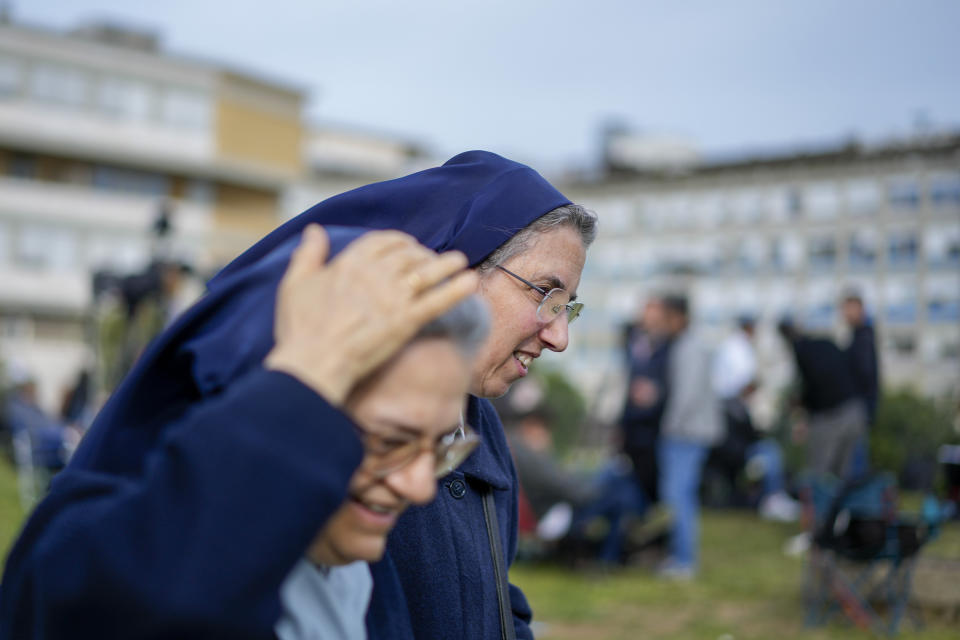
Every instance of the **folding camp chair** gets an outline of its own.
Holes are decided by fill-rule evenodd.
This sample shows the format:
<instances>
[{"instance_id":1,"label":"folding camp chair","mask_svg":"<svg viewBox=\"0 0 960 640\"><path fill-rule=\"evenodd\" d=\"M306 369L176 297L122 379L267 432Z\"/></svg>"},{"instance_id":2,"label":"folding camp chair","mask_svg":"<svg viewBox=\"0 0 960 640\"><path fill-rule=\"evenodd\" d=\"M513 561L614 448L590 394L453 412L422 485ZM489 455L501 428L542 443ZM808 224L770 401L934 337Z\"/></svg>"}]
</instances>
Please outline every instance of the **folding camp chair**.
<instances>
[{"instance_id":1,"label":"folding camp chair","mask_svg":"<svg viewBox=\"0 0 960 640\"><path fill-rule=\"evenodd\" d=\"M805 508L804 520L812 539L806 566L804 592L807 602L806 622L808 626L823 624L841 612L859 628L894 635L905 613L919 627L921 619L907 610L916 558L923 545L937 535L940 516L937 508L925 508L923 516L909 517L898 512L896 482L891 474L875 474L844 482L828 475L807 475L801 479L801 494Z\"/></svg>"}]
</instances>

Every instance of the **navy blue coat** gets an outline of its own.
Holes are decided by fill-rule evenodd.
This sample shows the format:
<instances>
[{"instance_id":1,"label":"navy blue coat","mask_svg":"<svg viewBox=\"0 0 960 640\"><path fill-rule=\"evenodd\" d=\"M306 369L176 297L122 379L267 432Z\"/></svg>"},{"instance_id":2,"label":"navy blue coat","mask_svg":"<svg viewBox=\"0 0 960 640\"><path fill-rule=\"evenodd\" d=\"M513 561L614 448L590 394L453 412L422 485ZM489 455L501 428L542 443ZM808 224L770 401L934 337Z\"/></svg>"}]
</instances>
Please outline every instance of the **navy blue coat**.
<instances>
[{"instance_id":1,"label":"navy blue coat","mask_svg":"<svg viewBox=\"0 0 960 640\"><path fill-rule=\"evenodd\" d=\"M848 358L857 393L863 400L867 411L868 425L872 425L875 420L879 397L879 369L876 348L876 341L873 326L865 324L854 328L852 339L845 352Z\"/></svg>"},{"instance_id":2,"label":"navy blue coat","mask_svg":"<svg viewBox=\"0 0 960 640\"><path fill-rule=\"evenodd\" d=\"M430 505L409 508L400 518L388 541L388 556L373 567L374 593L368 617L368 629L371 638L487 640L501 637L497 584L482 504L483 491L493 491L503 555L503 566L508 568L516 553L517 537L517 486L516 475L500 421L491 403L485 399L470 398L466 420L483 437L483 445L456 471L441 480L437 497ZM532 612L522 592L512 585L508 588L516 638L533 638L528 626ZM398 584L405 592L413 633L401 632L404 617L394 605L403 595L396 592Z\"/></svg>"}]
</instances>

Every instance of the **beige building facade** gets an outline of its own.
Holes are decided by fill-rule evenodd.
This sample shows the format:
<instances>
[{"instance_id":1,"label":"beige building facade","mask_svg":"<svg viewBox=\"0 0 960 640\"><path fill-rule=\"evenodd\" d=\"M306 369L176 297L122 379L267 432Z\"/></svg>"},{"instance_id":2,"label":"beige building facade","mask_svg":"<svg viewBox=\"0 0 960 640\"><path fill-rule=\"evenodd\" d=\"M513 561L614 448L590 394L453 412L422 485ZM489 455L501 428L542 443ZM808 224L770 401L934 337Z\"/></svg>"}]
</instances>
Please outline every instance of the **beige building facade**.
<instances>
[{"instance_id":1,"label":"beige building facade","mask_svg":"<svg viewBox=\"0 0 960 640\"><path fill-rule=\"evenodd\" d=\"M87 343L92 296L91 276L97 270L134 274L158 256L188 262L203 272L227 261L281 220L284 193L304 172L303 91L279 82L211 63L163 53L155 36L100 24L66 33L6 23L0 25L0 356L39 379L44 406L55 408L58 396L90 357ZM160 243L152 231L161 210L169 212L173 235Z\"/></svg>"}]
</instances>

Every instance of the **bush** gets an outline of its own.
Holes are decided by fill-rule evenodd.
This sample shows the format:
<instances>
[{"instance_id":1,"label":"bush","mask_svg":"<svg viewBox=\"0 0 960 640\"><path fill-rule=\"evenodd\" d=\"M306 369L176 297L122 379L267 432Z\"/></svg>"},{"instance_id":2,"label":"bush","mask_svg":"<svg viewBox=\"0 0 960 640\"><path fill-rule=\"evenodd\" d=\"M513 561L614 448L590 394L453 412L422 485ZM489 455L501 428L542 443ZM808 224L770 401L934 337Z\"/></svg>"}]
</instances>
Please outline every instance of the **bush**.
<instances>
[{"instance_id":1,"label":"bush","mask_svg":"<svg viewBox=\"0 0 960 640\"><path fill-rule=\"evenodd\" d=\"M567 452L577 444L586 414L586 403L581 393L560 370L543 369L537 372L537 377L542 384L544 392L544 404L549 407L551 418L551 429L553 436L555 451L562 454Z\"/></svg>"},{"instance_id":2,"label":"bush","mask_svg":"<svg viewBox=\"0 0 960 640\"><path fill-rule=\"evenodd\" d=\"M884 392L878 409L876 423L870 432L870 460L874 469L891 471L897 474L903 488L924 489L931 488L937 471L936 454L938 447L943 444L958 441L958 436L952 429L953 410L951 405L956 405L946 399L934 400L907 389Z\"/></svg>"}]
</instances>

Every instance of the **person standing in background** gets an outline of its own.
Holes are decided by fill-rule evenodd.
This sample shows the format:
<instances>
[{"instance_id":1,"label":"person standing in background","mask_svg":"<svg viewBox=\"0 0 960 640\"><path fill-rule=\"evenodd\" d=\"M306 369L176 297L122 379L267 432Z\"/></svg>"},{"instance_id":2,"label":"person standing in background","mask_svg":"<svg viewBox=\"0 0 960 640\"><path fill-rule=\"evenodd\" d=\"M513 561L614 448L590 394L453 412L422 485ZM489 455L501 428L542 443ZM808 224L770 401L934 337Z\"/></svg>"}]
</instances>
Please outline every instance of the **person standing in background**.
<instances>
[{"instance_id":1,"label":"person standing in background","mask_svg":"<svg viewBox=\"0 0 960 640\"><path fill-rule=\"evenodd\" d=\"M845 350L857 395L863 403L866 414L866 429L863 437L855 447L851 463L850 474L856 476L866 473L869 469L869 431L875 422L879 396L879 367L874 329L866 313L861 295L854 291L849 291L842 300L842 312L845 323L851 331L850 341Z\"/></svg>"},{"instance_id":2,"label":"person standing in background","mask_svg":"<svg viewBox=\"0 0 960 640\"><path fill-rule=\"evenodd\" d=\"M775 439L759 433L754 426L748 402L758 386L758 366L753 342L756 328L755 318L744 314L737 320L737 328L719 344L713 366L713 386L722 404L726 429L725 439L711 451L710 462L726 468L733 476L743 470L751 481L762 477L762 491L758 505L758 512L763 518L784 521L795 521L800 515L800 505L785 492L782 451Z\"/></svg>"},{"instance_id":3,"label":"person standing in background","mask_svg":"<svg viewBox=\"0 0 960 640\"><path fill-rule=\"evenodd\" d=\"M659 500L657 452L659 429L668 392L667 383L667 367L670 345L670 339L663 301L659 298L651 298L644 305L636 321L624 328L624 349L629 375L627 394L620 420L622 451L631 461L634 477L648 505Z\"/></svg>"},{"instance_id":4,"label":"person standing in background","mask_svg":"<svg viewBox=\"0 0 960 640\"><path fill-rule=\"evenodd\" d=\"M709 448L721 440L725 430L720 405L713 390L711 376L711 354L690 327L688 302L685 296L667 295L662 298L667 329L672 342L667 365L667 379L668 393L661 422L657 453L661 501L671 509L674 519L669 544L669 555L659 569L660 576L671 579L692 579L697 571L699 536L699 487L702 470Z\"/></svg>"},{"instance_id":5,"label":"person standing in background","mask_svg":"<svg viewBox=\"0 0 960 640\"><path fill-rule=\"evenodd\" d=\"M806 429L800 428L800 437L805 438L807 444L806 467L816 473L831 473L839 478L846 478L850 471L854 448L863 436L865 429L865 410L858 396L846 356L830 339L806 336L787 318L779 323L778 330L792 349L802 389L799 405L807 412L808 425Z\"/></svg>"}]
</instances>

